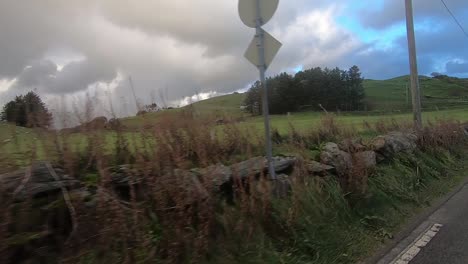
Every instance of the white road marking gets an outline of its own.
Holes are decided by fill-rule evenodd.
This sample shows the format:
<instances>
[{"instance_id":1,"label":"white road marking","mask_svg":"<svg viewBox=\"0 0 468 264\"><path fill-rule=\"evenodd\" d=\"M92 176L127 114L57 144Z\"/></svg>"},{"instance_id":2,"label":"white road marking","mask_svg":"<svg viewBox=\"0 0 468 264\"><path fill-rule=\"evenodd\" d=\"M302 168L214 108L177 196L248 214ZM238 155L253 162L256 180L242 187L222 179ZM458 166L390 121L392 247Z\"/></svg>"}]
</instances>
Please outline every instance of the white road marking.
<instances>
[{"instance_id":1,"label":"white road marking","mask_svg":"<svg viewBox=\"0 0 468 264\"><path fill-rule=\"evenodd\" d=\"M430 228L429 228L423 233L401 253L396 257L397 258L390 263L392 264L408 264L421 250L424 247L435 237L442 227L443 225L439 224L435 224Z\"/></svg>"}]
</instances>

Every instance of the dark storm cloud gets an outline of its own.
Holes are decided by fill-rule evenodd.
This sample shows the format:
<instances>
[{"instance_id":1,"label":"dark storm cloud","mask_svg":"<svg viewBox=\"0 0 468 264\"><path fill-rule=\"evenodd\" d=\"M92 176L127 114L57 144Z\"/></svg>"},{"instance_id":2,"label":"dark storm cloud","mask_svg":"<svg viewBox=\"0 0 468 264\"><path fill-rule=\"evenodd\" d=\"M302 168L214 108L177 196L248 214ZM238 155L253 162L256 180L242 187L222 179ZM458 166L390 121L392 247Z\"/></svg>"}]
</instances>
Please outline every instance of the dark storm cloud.
<instances>
[{"instance_id":1,"label":"dark storm cloud","mask_svg":"<svg viewBox=\"0 0 468 264\"><path fill-rule=\"evenodd\" d=\"M70 93L82 90L86 90L88 86L97 82L111 82L116 76L116 71L106 65L102 65L95 61L85 60L77 62L72 62L66 65L61 71L56 73L55 77L50 79L50 84L45 86L45 92L52 93Z\"/></svg>"},{"instance_id":2,"label":"dark storm cloud","mask_svg":"<svg viewBox=\"0 0 468 264\"><path fill-rule=\"evenodd\" d=\"M158 1L144 0L131 2L120 0L71 0L67 1L53 0L30 1L16 0L0 0L0 79L17 80L6 94L13 94L21 90L35 88L48 95L61 95L87 91L89 85L98 82L109 82L117 76L113 98L133 98L127 77L132 77L138 98L146 103L163 93L166 101L173 101L193 94L213 91L225 93L243 88L257 78L256 69L243 58L243 54L254 34L254 30L244 26L237 15L237 0L176 0ZM284 45L267 73L271 75L298 67L333 66L348 67L358 64L367 77L374 78L394 77L408 72L405 38L395 40L393 49L383 50L376 49L371 42L365 45L352 33L335 22L339 15L349 15L345 5L352 5L351 1L341 0L337 1L283 0L271 22L264 27ZM418 47L422 71L430 71L436 61L427 54L437 53L447 57L447 50L456 51L455 55L463 59L463 42L456 40L442 30L445 35L441 42L418 32ZM401 10L403 1L386 1L383 10L367 11L359 16L364 26L383 28L403 19ZM428 17L437 16L448 18L436 3L420 0L415 2L415 13ZM450 7L462 9L464 1L450 0ZM78 55L82 60L69 60ZM64 67L58 72L56 63Z\"/></svg>"},{"instance_id":3,"label":"dark storm cloud","mask_svg":"<svg viewBox=\"0 0 468 264\"><path fill-rule=\"evenodd\" d=\"M90 0L72 1L47 0L37 1L0 0L0 10L4 11L0 17L0 78L17 79L16 83L11 89L19 90L25 87L40 87L44 93L53 94L71 93L85 89L86 85L99 81L107 81L118 72L123 80L120 87L126 87L128 76L132 76L138 97L146 100L151 91L167 91L167 100L171 101L200 92L216 91L222 93L243 88L257 78L256 70L242 56L255 31L244 26L238 17L236 0L227 1L207 0L139 1L130 5L128 1L118 0L94 1ZM328 1L293 0L281 2L278 12L266 28L284 44L270 70L270 74L301 65L313 65L326 62L331 63L343 55L350 46L356 45L356 41L344 31L336 28ZM36 62L50 59L48 55L55 55L57 50L66 50L71 54L77 54L89 60L85 63L66 62L61 72L52 73L44 69L45 65ZM131 97L130 89L118 88L114 97ZM25 75L27 65L32 65L33 78ZM333 2L333 10L337 12L344 1Z\"/></svg>"},{"instance_id":4,"label":"dark storm cloud","mask_svg":"<svg viewBox=\"0 0 468 264\"><path fill-rule=\"evenodd\" d=\"M68 63L60 72L57 68L56 64L48 60L35 62L31 65L26 67L16 79L15 83L11 89L21 91L36 89L38 92L45 93L62 94L71 93L87 89L89 85L99 82L111 82L116 76L116 72L111 70L110 69L92 61L86 60Z\"/></svg>"},{"instance_id":5,"label":"dark storm cloud","mask_svg":"<svg viewBox=\"0 0 468 264\"><path fill-rule=\"evenodd\" d=\"M71 35L77 32L74 26L75 19L79 13L83 13L83 7L75 4L71 1L55 1L51 0L33 1L11 0L0 0L0 78L9 78L16 77L28 65L39 59L49 50L57 47L65 41L63 35Z\"/></svg>"},{"instance_id":6,"label":"dark storm cloud","mask_svg":"<svg viewBox=\"0 0 468 264\"><path fill-rule=\"evenodd\" d=\"M25 68L17 78L16 87L27 88L38 88L34 86L41 86L48 82L49 79L56 75L57 71L57 65L51 61L47 60L35 62Z\"/></svg>"}]
</instances>

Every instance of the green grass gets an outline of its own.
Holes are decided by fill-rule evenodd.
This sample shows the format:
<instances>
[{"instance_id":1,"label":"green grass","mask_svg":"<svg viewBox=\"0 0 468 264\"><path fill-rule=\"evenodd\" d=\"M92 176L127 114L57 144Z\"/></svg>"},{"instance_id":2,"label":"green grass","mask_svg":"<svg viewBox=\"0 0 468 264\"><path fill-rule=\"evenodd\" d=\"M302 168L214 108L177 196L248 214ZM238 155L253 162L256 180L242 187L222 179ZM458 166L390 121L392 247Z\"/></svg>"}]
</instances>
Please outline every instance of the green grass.
<instances>
[{"instance_id":1,"label":"green grass","mask_svg":"<svg viewBox=\"0 0 468 264\"><path fill-rule=\"evenodd\" d=\"M149 113L143 116L131 117L121 119L122 124L129 128L137 128L145 124L150 124L161 119L161 117L173 114L180 114L182 111L187 110L193 112L202 117L212 117L213 119L234 118L238 118L248 115L240 109L246 95L243 93L232 93L234 94L225 95L203 100L181 108L172 109L154 113Z\"/></svg>"},{"instance_id":2,"label":"green grass","mask_svg":"<svg viewBox=\"0 0 468 264\"><path fill-rule=\"evenodd\" d=\"M226 95L213 98L206 100L201 101L193 104L194 109L201 114L209 114L222 117L224 116L235 117L241 116L242 114L240 107L245 98L246 94L242 93L235 93Z\"/></svg>"},{"instance_id":3,"label":"green grass","mask_svg":"<svg viewBox=\"0 0 468 264\"><path fill-rule=\"evenodd\" d=\"M0 123L0 145L5 142L9 140L12 140L12 135L16 135L20 137L27 136L30 132L31 134L32 130L27 128L15 126L10 124L2 123Z\"/></svg>"},{"instance_id":4,"label":"green grass","mask_svg":"<svg viewBox=\"0 0 468 264\"><path fill-rule=\"evenodd\" d=\"M231 94L212 98L194 103L188 106L163 112L149 114L142 117L131 117L122 119L122 122L128 127L134 128L148 123L157 122L162 115L169 113L179 113L183 110L192 110L200 116L209 117L216 119L227 117L236 119L241 117L246 118L250 122L255 123L258 118L248 119L249 115L239 108L243 104L246 94L234 93ZM375 114L402 113L411 111L411 93L407 95L406 88L408 84L409 76L403 76L386 80L365 80L363 85L365 89L367 98L366 100L370 106L370 113ZM423 110L428 112L453 109L468 109L468 81L465 79L437 79L421 76L420 83L422 94L422 104ZM315 113L295 113L293 119L299 121L298 126L302 126L303 121L307 120L308 116L319 115ZM279 123L288 123L287 119L281 120L281 117L273 117L274 120L280 120ZM280 124L280 129L284 126Z\"/></svg>"},{"instance_id":5,"label":"green grass","mask_svg":"<svg viewBox=\"0 0 468 264\"><path fill-rule=\"evenodd\" d=\"M371 255L381 245L393 237L407 220L429 206L435 199L444 195L460 183L466 176L464 172L468 166L468 162L462 158L466 153L456 151L452 153L442 149L432 149L428 153L417 151L414 155L402 154L389 163L379 166L367 181L367 193L353 198L343 192L335 178L305 178L306 184L293 185L294 192L289 199L274 200L273 205L273 212L268 221L271 226L258 230L246 240L242 233L228 232L230 240L221 246L228 247L228 252L222 252L223 254L209 263L218 263L222 260L226 263L306 263L321 264L356 263Z\"/></svg>"},{"instance_id":6,"label":"green grass","mask_svg":"<svg viewBox=\"0 0 468 264\"><path fill-rule=\"evenodd\" d=\"M0 124L0 153L5 157L15 157L19 165L27 164L30 159L42 159L47 158L44 152L45 147L53 147L51 139L38 134L35 130ZM374 136L374 133L369 134L364 124L366 122L371 125L382 121L389 123L394 121L399 122L411 122L413 115L409 113L380 115L375 113L365 115L361 114L343 113L335 116L337 124L341 127L348 128L352 130L362 137ZM285 135L291 132L291 126L298 132L303 133L318 129L321 125L321 119L324 113L314 112L302 112L289 115L275 115L271 116L271 124L272 128L277 130L280 134ZM439 119L449 119L464 122L468 121L468 109L456 109L439 111L423 112L423 119L426 121L435 121ZM263 136L264 123L263 122L263 117L259 116L245 119L245 121L235 124L243 129L257 131L258 136ZM129 148L133 152L142 147L143 141L148 139L143 136L140 130L123 132L123 136L129 144ZM78 133L67 138L70 147L79 152L86 149L88 136ZM108 153L113 153L116 148L116 144L117 136L115 132L109 131L103 131L101 135L104 139L102 144ZM141 127L141 122L150 123L154 125L158 125L158 119L147 119L142 121L134 118L130 120L135 128ZM214 128L222 134L225 126L214 126L214 123L212 127L207 127L208 131ZM276 147L280 151L281 147L277 146ZM30 152L35 150L35 154ZM7 143L3 140L9 140Z\"/></svg>"},{"instance_id":7,"label":"green grass","mask_svg":"<svg viewBox=\"0 0 468 264\"><path fill-rule=\"evenodd\" d=\"M463 173L468 165L462 154L457 156L445 150L436 150L427 153L417 152L413 155L400 155L395 161L382 165L369 179L367 196L354 198L342 191L337 180L332 178L306 177L306 183L295 187L296 196L271 203L272 214L263 220L257 202L250 204L255 210L244 216L231 214L241 214L236 208L219 216L226 239L216 245L222 247L213 249L212 263L353 263L370 254L379 245L393 235L404 221L458 184L464 177ZM138 127L149 124L157 126L159 122L169 121L184 109L194 110L199 116L216 118L231 117L236 121L236 125L256 130L263 136L263 117L245 117L239 107L245 94L232 94L199 102L185 108L150 114L141 117L121 119L124 125L131 129L124 132L123 136L130 145L131 152L144 151L143 143L149 141ZM38 131L0 124L0 165L5 160L13 161L18 166L24 165L33 159L51 159L44 150L53 147L51 136L40 136ZM365 113L336 113L337 125L353 128L359 133L366 133L364 122L372 124L383 121L412 121L411 113L386 113L377 111ZM319 127L323 113L315 112L302 112L289 115L275 115L271 117L273 128L284 134L288 133L291 126L302 133ZM404 82L404 77L383 81L366 81L369 97L379 103L387 99L392 110L401 105L402 96L395 87ZM425 111L423 115L426 122L438 119L451 119L468 122L468 108ZM452 107L448 102L455 96L450 96L452 88L431 79L431 87L425 90L438 100L445 101L445 106ZM94 146L112 155L116 150L117 133L103 130L97 135L103 138ZM76 133L64 140L77 152L85 152L92 133L84 134ZM96 185L98 180L96 172L90 172L83 178L89 186ZM213 128L221 130L229 126L213 126L206 126L207 133ZM238 227L243 222L248 226L240 233ZM430 106L441 109L436 103ZM276 153L283 146L277 145Z\"/></svg>"},{"instance_id":8,"label":"green grass","mask_svg":"<svg viewBox=\"0 0 468 264\"><path fill-rule=\"evenodd\" d=\"M403 76L387 80L365 80L364 83L367 99L373 109L387 111L402 110L400 111L411 109L411 94L407 87L410 88L409 76ZM443 80L420 76L420 85L422 97L422 108L429 110L433 110L437 108L464 107L468 107L468 86L464 79L456 80Z\"/></svg>"},{"instance_id":9,"label":"green grass","mask_svg":"<svg viewBox=\"0 0 468 264\"><path fill-rule=\"evenodd\" d=\"M305 131L320 127L320 120L323 115L322 113L314 112L304 112L302 113L294 113L290 115L277 115L271 116L271 126L279 131L280 133L285 134L290 130L291 125L298 131L307 132ZM411 122L412 118L412 113L378 115L376 114L369 114L365 115L361 114L343 113L336 116L337 124L350 127L355 129L359 132L365 131L364 122L367 122L371 124L381 121L390 121L394 120L398 122L404 121ZM434 121L438 119L450 119L462 121L468 121L468 109L461 109L425 112L423 114L424 121ZM263 129L263 117L254 117L241 124L246 125L250 125L259 129Z\"/></svg>"},{"instance_id":10,"label":"green grass","mask_svg":"<svg viewBox=\"0 0 468 264\"><path fill-rule=\"evenodd\" d=\"M179 118L180 114L185 110L191 111L197 116L211 121L213 126L216 119L225 119L233 121L239 126L256 130L262 135L263 127L263 117L259 116L253 117L245 113L240 109L246 94L235 93L197 102L186 107L147 114L143 116L123 118L121 122L127 129L125 136L133 145L129 147L134 149L139 146L142 139L141 135L142 127L149 126L157 127L160 122L167 122L174 118ZM411 122L412 117L410 107L406 101L406 87L408 75L387 80L365 80L364 84L368 100L377 110L367 112L353 113L336 113L336 120L337 124L351 128L356 132L366 135L364 122L371 124L384 121ZM432 98L423 97L424 120L431 121L438 119L450 119L462 121L468 121L468 105L463 102L468 96L468 81L464 79L436 79L425 77L420 77L423 94ZM0 123L0 150L6 156L25 157L32 158L31 149L39 150L36 156L43 159L43 148L51 143L43 140L33 130ZM292 126L296 131L307 132L320 126L320 120L324 113L318 112L300 112L287 115L271 115L271 126L281 134L287 134ZM86 136L79 134L74 134L70 139L72 145L78 150L83 150L86 146ZM115 148L115 133L107 132L104 134L106 145L110 152ZM224 126L218 126L217 130L222 130Z\"/></svg>"}]
</instances>

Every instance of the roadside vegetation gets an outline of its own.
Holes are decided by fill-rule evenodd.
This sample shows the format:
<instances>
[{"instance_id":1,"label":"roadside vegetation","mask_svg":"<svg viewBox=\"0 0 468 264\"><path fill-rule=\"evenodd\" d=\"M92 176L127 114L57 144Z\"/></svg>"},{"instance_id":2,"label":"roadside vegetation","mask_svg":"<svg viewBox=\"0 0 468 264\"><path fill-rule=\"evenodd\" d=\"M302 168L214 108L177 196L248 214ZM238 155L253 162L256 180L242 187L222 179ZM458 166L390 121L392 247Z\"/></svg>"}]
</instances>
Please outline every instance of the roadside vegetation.
<instances>
[{"instance_id":1,"label":"roadside vegetation","mask_svg":"<svg viewBox=\"0 0 468 264\"><path fill-rule=\"evenodd\" d=\"M0 124L0 175L30 165L39 160L46 160L66 176L79 182L81 188L16 201L14 195L20 195L29 178L27 168L11 198L1 191L0 226L0 263L13 263L17 260L74 263L354 263L367 257L380 245L392 237L404 221L458 184L466 175L467 133L462 123L468 120L466 109L459 108L426 112L424 129L416 133L411 130L411 115L405 112L382 116L378 110L354 113L333 111L325 112L296 112L272 117L275 156L293 156L297 161L287 176L287 191L281 195L271 195L280 186L269 180L264 170L239 180L230 179L230 188L212 191L216 177L206 172L210 167L221 164L228 166L263 154L264 146L261 118L241 111L240 106L246 95L234 94L197 103L182 109L171 109L113 121L101 119L91 120L72 129L57 131L36 127ZM370 168L358 161L343 174L335 172L315 175L307 167L311 161L319 162L327 143L360 138L364 147L372 149L374 137L387 134L393 131L415 134L415 149L381 159L378 166ZM374 81L362 81L366 93L373 89ZM117 180L113 177L122 171L131 171ZM463 99L463 95L458 94L442 100ZM434 78L427 82L438 83L445 80ZM390 98L376 93L374 98Z\"/></svg>"}]
</instances>

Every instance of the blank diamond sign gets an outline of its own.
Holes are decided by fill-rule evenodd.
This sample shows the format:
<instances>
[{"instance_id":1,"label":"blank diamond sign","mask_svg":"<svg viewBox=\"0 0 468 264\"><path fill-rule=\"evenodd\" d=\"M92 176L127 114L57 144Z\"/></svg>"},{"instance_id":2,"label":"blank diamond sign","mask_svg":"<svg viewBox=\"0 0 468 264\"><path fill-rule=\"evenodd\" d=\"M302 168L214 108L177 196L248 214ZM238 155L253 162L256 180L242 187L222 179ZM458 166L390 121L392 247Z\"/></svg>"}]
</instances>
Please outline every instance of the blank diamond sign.
<instances>
[{"instance_id":1,"label":"blank diamond sign","mask_svg":"<svg viewBox=\"0 0 468 264\"><path fill-rule=\"evenodd\" d=\"M264 37L264 56L265 69L267 69L280 49L282 45L281 43L268 33L262 29ZM258 40L259 36L256 36L251 42L247 50L244 55L244 57L257 67L261 66L260 63L260 59L258 45L259 41Z\"/></svg>"}]
</instances>

